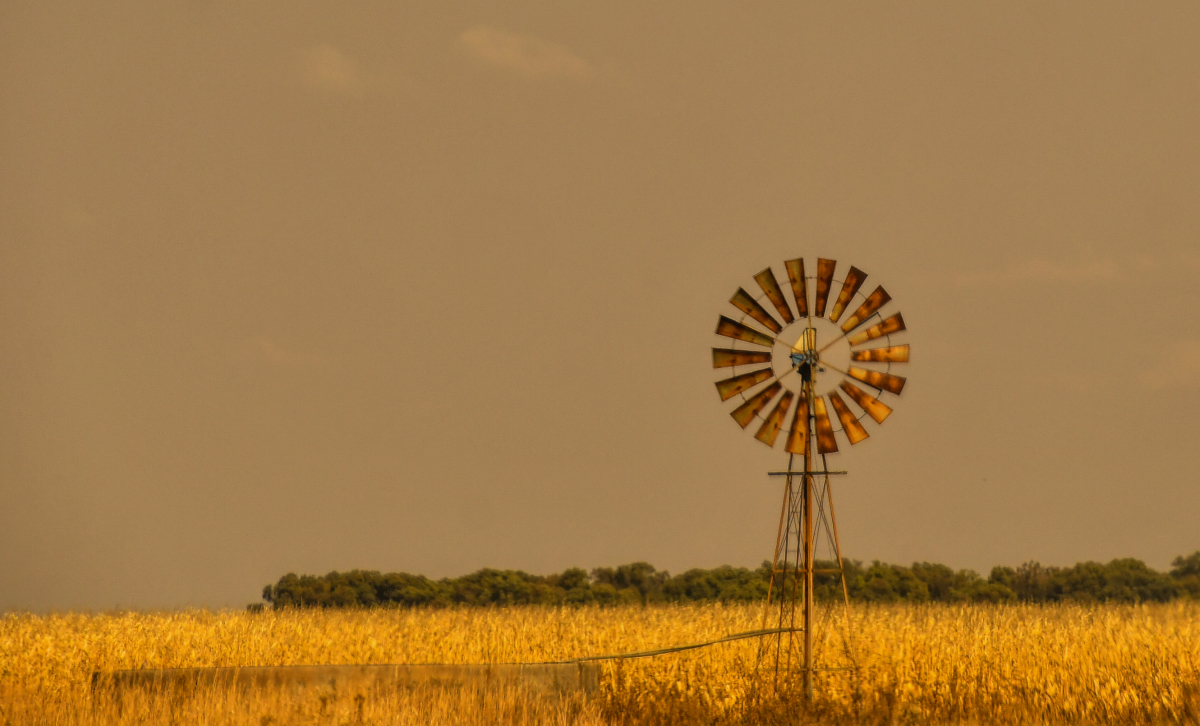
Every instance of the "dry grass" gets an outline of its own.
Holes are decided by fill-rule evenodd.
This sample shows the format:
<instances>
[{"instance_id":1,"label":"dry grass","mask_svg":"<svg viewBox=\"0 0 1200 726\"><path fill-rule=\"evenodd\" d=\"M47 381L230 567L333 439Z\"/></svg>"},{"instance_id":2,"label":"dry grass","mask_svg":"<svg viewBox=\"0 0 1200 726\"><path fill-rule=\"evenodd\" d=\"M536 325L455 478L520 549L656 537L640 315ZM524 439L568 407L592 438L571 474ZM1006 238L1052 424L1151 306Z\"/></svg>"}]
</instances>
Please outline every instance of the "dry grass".
<instances>
[{"instance_id":1,"label":"dry grass","mask_svg":"<svg viewBox=\"0 0 1200 726\"><path fill-rule=\"evenodd\" d=\"M798 704L787 688L773 689L772 659L759 660L760 641L748 640L680 654L605 664L600 697L547 700L517 691L420 689L388 692L249 691L221 688L185 697L162 694L93 692L89 687L92 672L134 668L341 663L464 663L540 661L653 648L710 639L762 626L760 607L691 606L606 609L555 609L537 608L430 610L128 613L0 616L0 724L296 724L339 723L410 724L795 723ZM858 676L836 671L820 675L814 706L805 720L866 723L904 722L1077 723L1200 723L1200 602L1147 606L919 606L857 607L853 612ZM838 666L848 663L835 629L830 628L821 665Z\"/></svg>"}]
</instances>

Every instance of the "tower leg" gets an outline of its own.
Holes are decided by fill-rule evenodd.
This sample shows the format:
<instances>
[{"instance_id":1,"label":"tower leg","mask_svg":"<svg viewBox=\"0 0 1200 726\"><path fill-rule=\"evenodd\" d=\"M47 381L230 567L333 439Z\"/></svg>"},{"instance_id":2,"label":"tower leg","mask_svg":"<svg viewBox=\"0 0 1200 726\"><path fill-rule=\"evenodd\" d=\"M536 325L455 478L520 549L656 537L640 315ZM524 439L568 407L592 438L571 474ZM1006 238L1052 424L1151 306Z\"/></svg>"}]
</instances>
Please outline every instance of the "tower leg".
<instances>
[{"instance_id":1,"label":"tower leg","mask_svg":"<svg viewBox=\"0 0 1200 726\"><path fill-rule=\"evenodd\" d=\"M811 704L813 696L813 634L812 630L813 620L813 570L814 548L813 513L814 483L812 474L808 473L814 471L811 446L805 446L804 502L803 509L804 514L803 533L804 563L804 616L803 620L804 636L804 667L803 686L806 700ZM812 400L812 383L808 384L810 400Z\"/></svg>"}]
</instances>

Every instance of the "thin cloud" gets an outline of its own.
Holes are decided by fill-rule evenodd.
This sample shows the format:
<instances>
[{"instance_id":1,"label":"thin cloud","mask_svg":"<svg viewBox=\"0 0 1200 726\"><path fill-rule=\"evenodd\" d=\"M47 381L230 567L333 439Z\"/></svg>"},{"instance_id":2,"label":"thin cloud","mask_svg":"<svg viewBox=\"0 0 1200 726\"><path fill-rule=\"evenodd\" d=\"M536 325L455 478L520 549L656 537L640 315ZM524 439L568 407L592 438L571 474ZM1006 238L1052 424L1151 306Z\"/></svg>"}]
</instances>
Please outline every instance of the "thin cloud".
<instances>
[{"instance_id":1,"label":"thin cloud","mask_svg":"<svg viewBox=\"0 0 1200 726\"><path fill-rule=\"evenodd\" d=\"M970 273L958 276L955 283L960 287L994 284L1031 283L1056 283L1079 284L1111 282L1120 278L1119 266L1111 259L1080 263L1062 263L1040 258L1036 258L1020 264L994 271Z\"/></svg>"},{"instance_id":2,"label":"thin cloud","mask_svg":"<svg viewBox=\"0 0 1200 726\"><path fill-rule=\"evenodd\" d=\"M1183 340L1170 345L1155 364L1138 375L1138 382L1143 388L1154 391L1169 389L1175 390L1184 389L1200 389L1200 340Z\"/></svg>"},{"instance_id":3,"label":"thin cloud","mask_svg":"<svg viewBox=\"0 0 1200 726\"><path fill-rule=\"evenodd\" d=\"M348 95L361 95L367 83L359 68L357 63L329 44L322 44L306 51L303 55L303 70L304 80L311 86L330 92Z\"/></svg>"},{"instance_id":4,"label":"thin cloud","mask_svg":"<svg viewBox=\"0 0 1200 726\"><path fill-rule=\"evenodd\" d=\"M513 33L481 25L467 30L460 35L458 42L470 55L488 64L517 74L530 79L559 79L582 81L589 79L594 71L590 64L564 46L552 43L532 36Z\"/></svg>"}]
</instances>

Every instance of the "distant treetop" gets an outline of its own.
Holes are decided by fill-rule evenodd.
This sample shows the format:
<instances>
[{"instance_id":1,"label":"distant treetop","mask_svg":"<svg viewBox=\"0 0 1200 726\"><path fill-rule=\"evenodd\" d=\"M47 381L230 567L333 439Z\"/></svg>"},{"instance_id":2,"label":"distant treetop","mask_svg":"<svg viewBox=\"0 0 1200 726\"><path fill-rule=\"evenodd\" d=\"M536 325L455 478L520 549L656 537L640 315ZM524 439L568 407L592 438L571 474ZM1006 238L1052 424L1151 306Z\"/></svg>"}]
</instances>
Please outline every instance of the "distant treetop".
<instances>
[{"instance_id":1,"label":"distant treetop","mask_svg":"<svg viewBox=\"0 0 1200 726\"><path fill-rule=\"evenodd\" d=\"M433 580L421 575L356 570L319 576L288 574L263 589L263 599L274 608L303 607L335 608L542 605L559 606L710 602L751 602L764 600L771 582L769 561L754 569L726 566L709 569L693 569L673 576L642 561L615 567L601 567L588 572L577 567L543 577L516 570L483 569L463 577ZM1200 551L1175 558L1169 573L1159 573L1135 558L1115 559L1106 564L1085 562L1069 567L1051 567L1030 561L1016 568L996 566L986 579L971 570L955 570L945 565L920 562L908 567L875 561L868 566L854 560L843 561L849 598L861 602L1163 602L1182 597L1200 599L1200 556ZM821 601L844 597L839 576L825 572L814 575L814 596ZM773 589L792 588L792 575L777 575ZM816 570L836 569L836 562L816 562Z\"/></svg>"}]
</instances>

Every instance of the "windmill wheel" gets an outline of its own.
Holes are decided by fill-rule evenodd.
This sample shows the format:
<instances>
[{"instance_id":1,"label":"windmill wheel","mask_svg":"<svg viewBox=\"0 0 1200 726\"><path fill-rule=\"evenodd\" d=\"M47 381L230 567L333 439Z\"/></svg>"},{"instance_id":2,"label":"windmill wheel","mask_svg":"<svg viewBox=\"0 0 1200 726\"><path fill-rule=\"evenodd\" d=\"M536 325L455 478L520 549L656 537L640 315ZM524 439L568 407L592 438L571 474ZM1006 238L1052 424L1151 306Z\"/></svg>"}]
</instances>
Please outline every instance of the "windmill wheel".
<instances>
[{"instance_id":1,"label":"windmill wheel","mask_svg":"<svg viewBox=\"0 0 1200 726\"><path fill-rule=\"evenodd\" d=\"M906 330L902 315L882 312L892 299L881 285L868 294L860 292L868 275L853 265L842 279L835 279L836 260L817 259L816 276L806 276L803 258L784 262L791 293L789 301L770 266L753 277L762 294L755 295L740 287L729 301L737 311L719 317L716 334L728 339L713 349L713 366L725 377L715 383L721 401L737 401L731 415L744 430L757 422L755 438L773 448L791 411L784 448L788 453L803 453L810 436L810 418L815 429L818 453L826 454L838 451L836 433L841 432L853 446L869 437L862 420L869 418L880 425L893 410L879 398L901 394L907 379L892 373L892 367L909 361L909 345L892 339ZM829 296L835 287L840 289L832 302ZM830 411L841 425L835 430ZM841 395L855 403L853 409Z\"/></svg>"}]
</instances>

